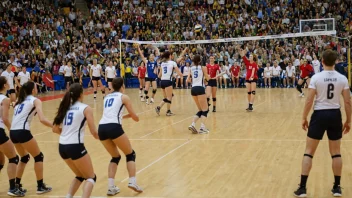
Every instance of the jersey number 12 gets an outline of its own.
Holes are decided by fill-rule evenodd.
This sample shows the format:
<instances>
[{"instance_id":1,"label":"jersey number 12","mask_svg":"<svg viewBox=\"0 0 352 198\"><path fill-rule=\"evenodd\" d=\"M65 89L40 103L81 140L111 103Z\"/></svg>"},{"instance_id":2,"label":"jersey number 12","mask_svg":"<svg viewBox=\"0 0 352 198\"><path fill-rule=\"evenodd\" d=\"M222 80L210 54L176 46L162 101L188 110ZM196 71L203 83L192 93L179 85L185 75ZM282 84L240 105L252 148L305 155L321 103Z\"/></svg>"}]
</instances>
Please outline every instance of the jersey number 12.
<instances>
[{"instance_id":1,"label":"jersey number 12","mask_svg":"<svg viewBox=\"0 0 352 198\"><path fill-rule=\"evenodd\" d=\"M330 83L329 85L328 83L327 92L327 99L333 99L334 95L333 90L334 92L334 84Z\"/></svg>"}]
</instances>

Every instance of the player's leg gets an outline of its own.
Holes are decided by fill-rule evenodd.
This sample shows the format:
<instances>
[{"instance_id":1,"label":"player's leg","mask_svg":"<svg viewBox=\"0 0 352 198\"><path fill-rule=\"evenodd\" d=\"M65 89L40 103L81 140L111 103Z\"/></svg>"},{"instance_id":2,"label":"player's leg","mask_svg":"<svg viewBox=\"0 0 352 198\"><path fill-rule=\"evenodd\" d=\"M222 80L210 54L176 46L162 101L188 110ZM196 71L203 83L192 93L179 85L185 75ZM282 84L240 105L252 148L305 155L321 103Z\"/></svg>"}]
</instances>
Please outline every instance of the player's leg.
<instances>
[{"instance_id":1,"label":"player's leg","mask_svg":"<svg viewBox=\"0 0 352 198\"><path fill-rule=\"evenodd\" d=\"M247 94L248 108L245 110L249 111L250 107L249 109L250 106L251 98L251 93L252 95L251 90L251 83L247 82L245 83L247 90Z\"/></svg>"},{"instance_id":2,"label":"player's leg","mask_svg":"<svg viewBox=\"0 0 352 198\"><path fill-rule=\"evenodd\" d=\"M102 79L98 80L98 83L101 91L103 95L104 98L105 96L105 86L103 86L103 84L101 80Z\"/></svg>"},{"instance_id":3,"label":"player's leg","mask_svg":"<svg viewBox=\"0 0 352 198\"><path fill-rule=\"evenodd\" d=\"M187 128L194 134L197 134L198 132L196 128L196 123L200 118L202 114L202 112L201 107L199 103L198 98L196 95L192 95L192 97L198 109L198 111L195 115L193 119L193 120L192 124Z\"/></svg>"},{"instance_id":4,"label":"player's leg","mask_svg":"<svg viewBox=\"0 0 352 198\"><path fill-rule=\"evenodd\" d=\"M75 166L82 174L86 181L83 188L83 193L82 197L89 198L96 182L96 175L95 175L91 159L89 154L87 154L82 157L78 159L74 160L72 160Z\"/></svg>"},{"instance_id":5,"label":"player's leg","mask_svg":"<svg viewBox=\"0 0 352 198\"><path fill-rule=\"evenodd\" d=\"M22 187L21 180L25 169L27 164L28 163L30 159L30 155L29 154L21 145L22 144L14 144L15 148L17 152L20 157L20 160L18 166L17 165L16 177L15 181L16 185L20 190L22 192L26 193L27 191L26 189L22 189Z\"/></svg>"},{"instance_id":6,"label":"player's leg","mask_svg":"<svg viewBox=\"0 0 352 198\"><path fill-rule=\"evenodd\" d=\"M162 87L162 90L164 99L160 102L159 106L156 107L155 110L158 115L160 115L160 111L163 106L167 101L167 97L165 89L165 87Z\"/></svg>"},{"instance_id":7,"label":"player's leg","mask_svg":"<svg viewBox=\"0 0 352 198\"><path fill-rule=\"evenodd\" d=\"M146 104L149 104L149 95L148 94L151 83L149 79L148 78L145 84L144 93L144 94L146 102Z\"/></svg>"},{"instance_id":8,"label":"player's leg","mask_svg":"<svg viewBox=\"0 0 352 198\"><path fill-rule=\"evenodd\" d=\"M251 111L253 111L253 106L255 98L256 90L256 82L251 82L250 84L251 90L250 88L251 92L251 96L250 100L249 109Z\"/></svg>"},{"instance_id":9,"label":"player's leg","mask_svg":"<svg viewBox=\"0 0 352 198\"><path fill-rule=\"evenodd\" d=\"M157 89L157 81L156 80L152 81L152 89L153 87L151 101L149 102L154 103L155 93L156 95Z\"/></svg>"},{"instance_id":10,"label":"player's leg","mask_svg":"<svg viewBox=\"0 0 352 198\"><path fill-rule=\"evenodd\" d=\"M210 105L210 99L212 91L212 87L208 84L206 87L206 94L208 105L208 109Z\"/></svg>"},{"instance_id":11,"label":"player's leg","mask_svg":"<svg viewBox=\"0 0 352 198\"><path fill-rule=\"evenodd\" d=\"M303 97L304 95L303 91L302 90L303 85L304 87L305 80L300 78L298 81L297 85L297 89L300 93L300 96Z\"/></svg>"},{"instance_id":12,"label":"player's leg","mask_svg":"<svg viewBox=\"0 0 352 198\"><path fill-rule=\"evenodd\" d=\"M167 104L167 114L165 115L170 116L174 114L171 111L171 103L173 95L173 86L170 86L165 88L166 97L167 101L165 101Z\"/></svg>"},{"instance_id":13,"label":"player's leg","mask_svg":"<svg viewBox=\"0 0 352 198\"><path fill-rule=\"evenodd\" d=\"M97 81L92 79L93 88L94 94L94 101L96 99L97 95Z\"/></svg>"},{"instance_id":14,"label":"player's leg","mask_svg":"<svg viewBox=\"0 0 352 198\"><path fill-rule=\"evenodd\" d=\"M216 112L216 100L217 86L213 86L215 87L211 87L211 91L213 104L213 112Z\"/></svg>"},{"instance_id":15,"label":"player's leg","mask_svg":"<svg viewBox=\"0 0 352 198\"><path fill-rule=\"evenodd\" d=\"M71 183L67 194L66 197L72 198L75 194L83 182L84 181L84 177L83 175L75 165L71 159L64 159L65 162L69 167L75 175L75 177L72 181Z\"/></svg>"}]
</instances>

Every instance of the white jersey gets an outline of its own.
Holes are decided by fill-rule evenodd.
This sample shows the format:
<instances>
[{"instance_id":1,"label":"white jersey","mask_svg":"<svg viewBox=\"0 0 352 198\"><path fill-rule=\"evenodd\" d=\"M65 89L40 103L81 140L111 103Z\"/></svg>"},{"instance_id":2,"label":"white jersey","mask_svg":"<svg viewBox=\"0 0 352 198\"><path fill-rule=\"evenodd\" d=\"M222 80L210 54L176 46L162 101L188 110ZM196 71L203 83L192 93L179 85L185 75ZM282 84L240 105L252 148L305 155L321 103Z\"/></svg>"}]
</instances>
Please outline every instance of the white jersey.
<instances>
[{"instance_id":1,"label":"white jersey","mask_svg":"<svg viewBox=\"0 0 352 198\"><path fill-rule=\"evenodd\" d=\"M336 71L323 71L319 73L314 75L311 79L309 87L316 90L316 97L315 99L314 110L339 109L341 107L340 104L340 97L344 89L349 89L348 81L347 78Z\"/></svg>"},{"instance_id":2,"label":"white jersey","mask_svg":"<svg viewBox=\"0 0 352 198\"><path fill-rule=\"evenodd\" d=\"M65 73L65 77L71 77L72 75L72 67L66 66L64 68Z\"/></svg>"},{"instance_id":3,"label":"white jersey","mask_svg":"<svg viewBox=\"0 0 352 198\"><path fill-rule=\"evenodd\" d=\"M114 92L112 93L107 95L104 99L104 108L102 117L99 123L100 124L104 124L115 123L123 125L122 124L122 120L123 108L124 106L122 102L122 98L123 94L119 92Z\"/></svg>"},{"instance_id":4,"label":"white jersey","mask_svg":"<svg viewBox=\"0 0 352 198\"><path fill-rule=\"evenodd\" d=\"M186 66L185 66L183 70L183 76L188 76L190 71L190 67Z\"/></svg>"},{"instance_id":5,"label":"white jersey","mask_svg":"<svg viewBox=\"0 0 352 198\"><path fill-rule=\"evenodd\" d=\"M15 106L14 111L11 127L11 130L30 130L30 124L32 120L33 116L37 115L36 114L36 110L34 104L34 102L37 98L31 95L29 96L27 96L25 100L22 103Z\"/></svg>"},{"instance_id":6,"label":"white jersey","mask_svg":"<svg viewBox=\"0 0 352 198\"><path fill-rule=\"evenodd\" d=\"M202 66L192 66L191 69L192 83L192 87L199 86L205 87L204 86L204 74L202 68Z\"/></svg>"},{"instance_id":7,"label":"white jersey","mask_svg":"<svg viewBox=\"0 0 352 198\"><path fill-rule=\"evenodd\" d=\"M271 67L265 67L264 70L264 77L269 78L273 75L272 74L273 68Z\"/></svg>"},{"instance_id":8,"label":"white jersey","mask_svg":"<svg viewBox=\"0 0 352 198\"><path fill-rule=\"evenodd\" d=\"M116 77L115 74L115 66L111 66L113 67L106 67L105 72L105 76L106 74L107 78L115 78Z\"/></svg>"},{"instance_id":9,"label":"white jersey","mask_svg":"<svg viewBox=\"0 0 352 198\"><path fill-rule=\"evenodd\" d=\"M318 60L314 60L313 59L312 64L314 71L315 75L316 74L320 72L320 62Z\"/></svg>"},{"instance_id":10,"label":"white jersey","mask_svg":"<svg viewBox=\"0 0 352 198\"><path fill-rule=\"evenodd\" d=\"M29 81L30 77L30 73L28 72L25 73L21 71L18 75L18 77L20 80L20 84L21 86L27 82Z\"/></svg>"},{"instance_id":11,"label":"white jersey","mask_svg":"<svg viewBox=\"0 0 352 198\"><path fill-rule=\"evenodd\" d=\"M280 66L274 67L276 66L272 67L273 69L273 76L277 76L276 77L280 75L281 69L281 67Z\"/></svg>"},{"instance_id":12,"label":"white jersey","mask_svg":"<svg viewBox=\"0 0 352 198\"><path fill-rule=\"evenodd\" d=\"M2 118L3 112L3 105L0 105L0 124L0 128L5 129L5 126ZM2 103L5 98L7 98L5 95L1 94L0 95L0 104Z\"/></svg>"},{"instance_id":13,"label":"white jersey","mask_svg":"<svg viewBox=\"0 0 352 198\"><path fill-rule=\"evenodd\" d=\"M9 89L14 89L14 76L15 76L13 72L11 70L10 73L6 70L2 72L1 76L7 77L6 78L8 83L10 87Z\"/></svg>"},{"instance_id":14,"label":"white jersey","mask_svg":"<svg viewBox=\"0 0 352 198\"><path fill-rule=\"evenodd\" d=\"M289 67L291 66L289 66L286 68L288 78L289 77L293 77L295 75L296 71L294 66Z\"/></svg>"},{"instance_id":15,"label":"white jersey","mask_svg":"<svg viewBox=\"0 0 352 198\"><path fill-rule=\"evenodd\" d=\"M67 112L62 124L62 131L60 135L60 138L59 143L64 145L69 144L78 144L83 143L85 127L86 125L86 119L84 115L84 110L89 106L80 102L76 102L71 106Z\"/></svg>"},{"instance_id":16,"label":"white jersey","mask_svg":"<svg viewBox=\"0 0 352 198\"><path fill-rule=\"evenodd\" d=\"M162 80L172 80L173 72L173 71L177 66L176 62L172 61L169 61L161 63L162 73L161 81Z\"/></svg>"},{"instance_id":17,"label":"white jersey","mask_svg":"<svg viewBox=\"0 0 352 198\"><path fill-rule=\"evenodd\" d=\"M101 75L101 67L102 69L101 65L97 64L96 66L92 65L91 64L92 76L95 77L100 77Z\"/></svg>"}]
</instances>

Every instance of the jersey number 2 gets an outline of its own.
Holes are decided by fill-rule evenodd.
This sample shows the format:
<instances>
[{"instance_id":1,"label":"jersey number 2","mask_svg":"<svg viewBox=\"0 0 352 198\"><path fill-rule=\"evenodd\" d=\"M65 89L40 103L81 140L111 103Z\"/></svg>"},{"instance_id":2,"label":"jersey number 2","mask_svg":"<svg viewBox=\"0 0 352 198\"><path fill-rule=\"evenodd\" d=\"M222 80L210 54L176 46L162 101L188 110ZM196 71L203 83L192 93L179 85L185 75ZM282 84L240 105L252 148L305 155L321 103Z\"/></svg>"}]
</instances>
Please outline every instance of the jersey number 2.
<instances>
[{"instance_id":1,"label":"jersey number 2","mask_svg":"<svg viewBox=\"0 0 352 198\"><path fill-rule=\"evenodd\" d=\"M105 104L105 108L110 107L111 107L114 101L114 98L113 98L106 100Z\"/></svg>"},{"instance_id":2,"label":"jersey number 2","mask_svg":"<svg viewBox=\"0 0 352 198\"><path fill-rule=\"evenodd\" d=\"M328 83L327 92L327 99L333 99L334 95L333 90L334 92L334 84L330 83L329 85Z\"/></svg>"},{"instance_id":3,"label":"jersey number 2","mask_svg":"<svg viewBox=\"0 0 352 198\"><path fill-rule=\"evenodd\" d=\"M67 126L72 124L73 120L73 113L71 112L69 113L68 114L65 118L64 122L64 126L65 124Z\"/></svg>"}]
</instances>

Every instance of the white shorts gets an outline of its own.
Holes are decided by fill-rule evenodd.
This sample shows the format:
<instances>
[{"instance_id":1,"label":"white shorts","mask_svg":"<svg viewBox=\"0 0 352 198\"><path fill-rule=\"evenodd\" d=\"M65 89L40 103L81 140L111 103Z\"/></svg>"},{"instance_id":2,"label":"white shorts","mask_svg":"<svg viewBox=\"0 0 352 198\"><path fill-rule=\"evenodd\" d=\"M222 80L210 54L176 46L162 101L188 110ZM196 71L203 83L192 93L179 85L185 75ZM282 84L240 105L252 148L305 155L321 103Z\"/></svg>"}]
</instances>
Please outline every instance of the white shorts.
<instances>
[{"instance_id":1,"label":"white shorts","mask_svg":"<svg viewBox=\"0 0 352 198\"><path fill-rule=\"evenodd\" d=\"M225 75L224 73L223 78L229 79L229 77L226 73Z\"/></svg>"}]
</instances>

